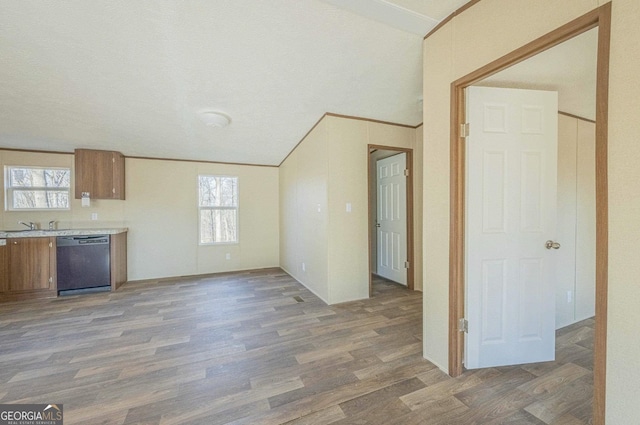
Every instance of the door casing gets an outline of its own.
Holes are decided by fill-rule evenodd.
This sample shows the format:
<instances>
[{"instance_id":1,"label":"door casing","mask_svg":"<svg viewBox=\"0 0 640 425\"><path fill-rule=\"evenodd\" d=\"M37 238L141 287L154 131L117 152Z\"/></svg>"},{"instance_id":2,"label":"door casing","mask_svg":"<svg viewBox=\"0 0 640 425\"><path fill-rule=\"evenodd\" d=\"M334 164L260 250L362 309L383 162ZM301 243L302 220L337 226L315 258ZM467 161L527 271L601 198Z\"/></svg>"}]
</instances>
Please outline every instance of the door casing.
<instances>
[{"instance_id":1,"label":"door casing","mask_svg":"<svg viewBox=\"0 0 640 425\"><path fill-rule=\"evenodd\" d=\"M464 89L498 72L591 29L598 27L596 99L596 286L596 316L594 350L594 389L593 412L594 424L603 425L605 420L607 307L608 267L608 197L607 174L609 64L611 15L611 2L606 4L564 25L451 83L450 168L450 200L449 281L449 374L455 378L463 373L463 359L464 337L458 328L459 319L464 318L464 287L465 283L464 268L465 230L464 226L465 208L465 157L464 140L461 136L461 126L466 122Z\"/></svg>"},{"instance_id":2,"label":"door casing","mask_svg":"<svg viewBox=\"0 0 640 425\"><path fill-rule=\"evenodd\" d=\"M374 222L373 218L374 214L371 210L371 204L372 196L371 187L372 179L375 179L370 170L369 164L371 151L375 149L382 150L396 151L399 153L406 152L406 164L409 174L406 187L407 217L407 259L409 263L407 270L407 288L414 291L414 272L415 268L414 247L414 217L413 210L414 206L413 201L413 150L409 148L368 144L366 155L367 165L368 207L369 211L368 218L369 271L369 297L373 296L372 275L372 268L371 253L375 246L371 236L371 230L374 226Z\"/></svg>"}]
</instances>

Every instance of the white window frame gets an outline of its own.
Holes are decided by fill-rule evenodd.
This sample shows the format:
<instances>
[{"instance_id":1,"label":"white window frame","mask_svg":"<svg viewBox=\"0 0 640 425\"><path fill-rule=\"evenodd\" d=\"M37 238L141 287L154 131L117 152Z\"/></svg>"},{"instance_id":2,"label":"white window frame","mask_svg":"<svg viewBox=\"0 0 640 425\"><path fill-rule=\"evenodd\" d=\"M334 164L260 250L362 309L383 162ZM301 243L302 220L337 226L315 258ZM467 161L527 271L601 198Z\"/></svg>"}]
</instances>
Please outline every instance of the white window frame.
<instances>
[{"instance_id":1,"label":"white window frame","mask_svg":"<svg viewBox=\"0 0 640 425\"><path fill-rule=\"evenodd\" d=\"M5 186L5 211L69 211L71 208L71 188L72 182L71 167L51 167L43 166L21 165L6 165L4 170ZM11 169L51 170L63 170L69 172L69 187L33 187L11 186ZM14 190L29 190L50 192L57 191L67 191L69 202L67 207L59 208L15 208L13 202L13 194Z\"/></svg>"},{"instance_id":2,"label":"white window frame","mask_svg":"<svg viewBox=\"0 0 640 425\"><path fill-rule=\"evenodd\" d=\"M238 176L213 174L199 174L198 177L196 191L197 189L198 215L198 239L199 245L206 246L229 245L235 245L239 244L240 237L239 208L239 180ZM235 210L236 220L236 232L234 241L212 242L202 242L202 212L209 210ZM236 191L235 195L236 199L236 206L201 206L199 186L201 177L228 178L235 179L236 183L235 185Z\"/></svg>"}]
</instances>

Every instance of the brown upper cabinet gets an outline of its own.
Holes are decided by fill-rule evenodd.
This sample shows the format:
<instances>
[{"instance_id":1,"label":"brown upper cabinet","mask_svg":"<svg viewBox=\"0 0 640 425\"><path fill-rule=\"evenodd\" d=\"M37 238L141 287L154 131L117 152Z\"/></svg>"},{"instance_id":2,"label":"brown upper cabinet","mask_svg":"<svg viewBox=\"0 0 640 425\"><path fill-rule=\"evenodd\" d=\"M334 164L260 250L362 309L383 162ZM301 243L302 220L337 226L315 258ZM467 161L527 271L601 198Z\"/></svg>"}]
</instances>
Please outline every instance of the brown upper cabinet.
<instances>
[{"instance_id":1,"label":"brown upper cabinet","mask_svg":"<svg viewBox=\"0 0 640 425\"><path fill-rule=\"evenodd\" d=\"M83 149L75 149L75 198L78 199L82 198L82 192L88 192L91 199L125 199L125 174L124 157L120 152Z\"/></svg>"}]
</instances>

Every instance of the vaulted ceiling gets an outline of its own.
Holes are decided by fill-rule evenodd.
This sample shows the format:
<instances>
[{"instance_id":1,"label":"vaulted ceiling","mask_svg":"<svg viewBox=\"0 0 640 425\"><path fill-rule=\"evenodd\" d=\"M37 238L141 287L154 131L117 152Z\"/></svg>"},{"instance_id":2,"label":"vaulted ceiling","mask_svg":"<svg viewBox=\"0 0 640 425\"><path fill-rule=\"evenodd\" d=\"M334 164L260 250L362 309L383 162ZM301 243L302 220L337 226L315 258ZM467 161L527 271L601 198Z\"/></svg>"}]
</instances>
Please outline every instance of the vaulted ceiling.
<instances>
[{"instance_id":1,"label":"vaulted ceiling","mask_svg":"<svg viewBox=\"0 0 640 425\"><path fill-rule=\"evenodd\" d=\"M278 165L325 111L417 126L422 120L422 36L468 0L211 0L207 1L129 0L0 1L0 147L70 152L77 148L111 149L135 156ZM595 30L485 80L484 85L547 89L560 91L560 110L593 119L595 108ZM199 111L219 110L231 116L232 123L226 128L209 127L200 120Z\"/></svg>"},{"instance_id":2,"label":"vaulted ceiling","mask_svg":"<svg viewBox=\"0 0 640 425\"><path fill-rule=\"evenodd\" d=\"M0 147L71 152L75 148L114 149L127 155L277 165L326 111L412 125L421 123L422 38L430 29L468 0L223 0L201 1L156 0L54 0L0 1ZM232 123L223 129L206 126L199 118L199 111L220 110L230 115Z\"/></svg>"}]
</instances>

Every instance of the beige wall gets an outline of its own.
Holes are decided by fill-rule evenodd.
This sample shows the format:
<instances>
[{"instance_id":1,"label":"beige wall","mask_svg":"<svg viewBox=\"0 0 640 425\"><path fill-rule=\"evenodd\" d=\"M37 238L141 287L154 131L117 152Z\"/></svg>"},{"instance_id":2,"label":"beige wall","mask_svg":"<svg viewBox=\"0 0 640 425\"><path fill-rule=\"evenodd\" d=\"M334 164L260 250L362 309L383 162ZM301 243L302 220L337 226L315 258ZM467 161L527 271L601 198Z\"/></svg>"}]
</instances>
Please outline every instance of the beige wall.
<instances>
[{"instance_id":1,"label":"beige wall","mask_svg":"<svg viewBox=\"0 0 640 425\"><path fill-rule=\"evenodd\" d=\"M459 15L424 42L424 125L424 217L424 265L425 269L424 292L424 334L425 356L446 370L447 363L449 208L449 135L450 87L451 82L508 53L606 2L602 0L541 0L535 1L515 0L483 0ZM640 320L640 285L636 284L640 269L640 246L637 242L640 238L640 198L634 195L640 191L640 145L637 141L640 125L634 114L640 109L640 85L636 84L640 62L640 3L636 0L613 0L610 75L609 122L609 294L607 372L607 424L628 424L640 422L640 409L631 394L640 393L640 342L635 336L636 325Z\"/></svg>"},{"instance_id":2,"label":"beige wall","mask_svg":"<svg viewBox=\"0 0 640 425\"><path fill-rule=\"evenodd\" d=\"M328 158L326 132L326 123L323 119L293 152L280 167L280 238L281 242L280 259L280 266L327 303L329 299L328 270L327 199L328 171Z\"/></svg>"},{"instance_id":3,"label":"beige wall","mask_svg":"<svg viewBox=\"0 0 640 425\"><path fill-rule=\"evenodd\" d=\"M330 304L365 298L369 298L368 191L368 152L369 130L374 133L390 131L389 139L407 138L401 134L401 127L392 128L378 124L376 128L371 128L371 122L332 117L325 117L328 126L327 139L330 154L328 191L329 213L328 239L329 243L329 300ZM346 203L352 203L352 213L346 212Z\"/></svg>"},{"instance_id":4,"label":"beige wall","mask_svg":"<svg viewBox=\"0 0 640 425\"><path fill-rule=\"evenodd\" d=\"M129 280L135 280L170 276L202 274L278 266L279 238L278 170L273 167L240 166L236 165L137 159L126 159L126 179L125 224L129 229ZM197 178L199 174L238 176L239 206L239 244L199 245L197 196ZM228 253L231 259L226 259Z\"/></svg>"},{"instance_id":5,"label":"beige wall","mask_svg":"<svg viewBox=\"0 0 640 425\"><path fill-rule=\"evenodd\" d=\"M38 222L44 228L51 219L59 220L58 228L128 227L128 280L134 280L211 273L278 266L279 238L278 169L274 167L263 167L156 160L128 159L126 161L126 200L92 200L90 208L82 208L79 200L73 200L70 211L54 212L10 212L0 209L0 221L3 229L19 228L17 220ZM218 174L239 176L239 244L204 246L198 245L197 174ZM0 150L0 165L56 166L73 168L73 155L4 151ZM98 221L91 221L91 213L98 213ZM228 252L231 256L230 260L225 259Z\"/></svg>"},{"instance_id":6,"label":"beige wall","mask_svg":"<svg viewBox=\"0 0 640 425\"><path fill-rule=\"evenodd\" d=\"M595 152L595 124L560 114L558 118L558 186L557 202L558 220L555 240L561 243L561 248L555 256L557 274L556 311L556 329L560 328L593 316L595 312ZM567 297L567 292L571 293L571 301Z\"/></svg>"},{"instance_id":7,"label":"beige wall","mask_svg":"<svg viewBox=\"0 0 640 425\"><path fill-rule=\"evenodd\" d=\"M576 280L575 303L575 322L591 317L595 314L595 270L596 248L596 218L595 175L595 124L581 120L577 120L576 195Z\"/></svg>"},{"instance_id":8,"label":"beige wall","mask_svg":"<svg viewBox=\"0 0 640 425\"><path fill-rule=\"evenodd\" d=\"M302 283L330 304L344 302L368 297L369 268L368 247L368 188L367 184L368 144L415 148L416 129L361 120L330 116L326 116L280 167L281 219L281 266ZM346 203L351 203L351 212L346 211ZM306 265L306 271L302 270L301 263ZM419 181L414 189L419 190Z\"/></svg>"}]
</instances>

